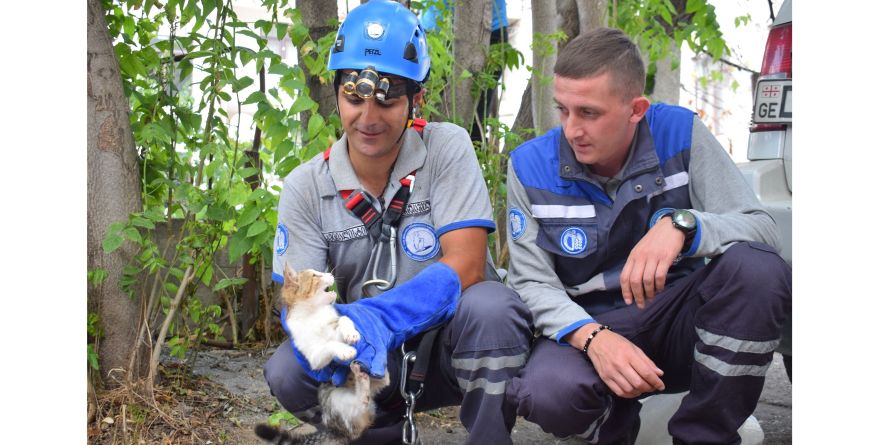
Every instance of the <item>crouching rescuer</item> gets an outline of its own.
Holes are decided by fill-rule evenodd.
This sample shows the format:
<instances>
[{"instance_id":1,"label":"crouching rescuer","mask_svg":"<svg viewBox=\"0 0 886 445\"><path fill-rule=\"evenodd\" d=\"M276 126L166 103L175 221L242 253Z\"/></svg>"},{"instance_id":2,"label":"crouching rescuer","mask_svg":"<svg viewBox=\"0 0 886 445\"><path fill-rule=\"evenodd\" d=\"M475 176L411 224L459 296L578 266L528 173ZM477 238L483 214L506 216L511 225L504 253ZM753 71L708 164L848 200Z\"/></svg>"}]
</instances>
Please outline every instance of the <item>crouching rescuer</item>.
<instances>
[{"instance_id":1,"label":"crouching rescuer","mask_svg":"<svg viewBox=\"0 0 886 445\"><path fill-rule=\"evenodd\" d=\"M691 110L664 104L652 104L644 97L645 69L637 47L619 30L602 28L578 36L560 52L554 69L554 98L562 125L512 151L507 182L508 186L510 267L507 282L527 304L542 335L535 343L528 362L506 390L508 402L517 406L517 413L559 437L578 436L593 444L634 443L639 427L640 397L661 392L688 392L667 427L676 444L739 444L738 428L754 411L787 313L791 310L791 270L777 253L777 231L773 222L719 143Z\"/></svg>"},{"instance_id":2,"label":"crouching rescuer","mask_svg":"<svg viewBox=\"0 0 886 445\"><path fill-rule=\"evenodd\" d=\"M416 117L431 63L425 34L415 14L395 1L372 0L353 9L341 24L329 56L328 68L335 71L334 86L344 134L325 152L295 168L285 179L279 201L279 220L274 249L274 279L281 282L285 263L295 270L312 269L334 273L342 314L349 314L361 336L355 360L369 374L378 378L388 369L392 383L375 397L378 409L374 425L354 443L376 444L413 443L418 439L412 417L413 412L460 404L460 417L471 444L508 444L516 416L516 407L504 404L506 385L527 360L532 332L530 311L516 293L499 282L487 248L487 235L495 229L488 192L470 138L463 128L447 123L427 123ZM342 382L348 363L334 363L317 374L301 367L291 341L285 341L267 362L264 371L270 390L287 411L312 424L320 421L316 389L322 381Z\"/></svg>"}]
</instances>

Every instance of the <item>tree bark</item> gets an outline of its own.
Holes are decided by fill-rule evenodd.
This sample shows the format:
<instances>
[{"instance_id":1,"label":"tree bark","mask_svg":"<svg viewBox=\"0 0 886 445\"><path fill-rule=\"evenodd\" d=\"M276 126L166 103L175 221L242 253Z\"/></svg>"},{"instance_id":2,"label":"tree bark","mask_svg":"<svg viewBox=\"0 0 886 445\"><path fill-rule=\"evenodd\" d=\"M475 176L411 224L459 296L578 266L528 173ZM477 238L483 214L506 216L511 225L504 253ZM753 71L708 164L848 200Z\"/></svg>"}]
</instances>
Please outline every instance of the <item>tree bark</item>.
<instances>
[{"instance_id":1,"label":"tree bark","mask_svg":"<svg viewBox=\"0 0 886 445\"><path fill-rule=\"evenodd\" d=\"M315 42L328 33L337 30L336 26L329 25L330 21L336 21L338 14L337 1L315 1L297 0L296 5L302 15L303 24L309 29L309 36ZM306 84L309 90L310 98L319 104L318 111L322 116L326 117L336 112L335 93L331 85L321 83L319 77L310 74L307 67L299 57L299 64L306 76ZM303 112L301 118L302 125L306 130L310 112Z\"/></svg>"},{"instance_id":2,"label":"tree bark","mask_svg":"<svg viewBox=\"0 0 886 445\"><path fill-rule=\"evenodd\" d=\"M662 102L676 105L679 101L680 89L680 48L672 42L670 43L671 50L668 56L656 61L656 71L654 77L654 86L648 98L653 102ZM671 60L676 59L677 63L677 67L672 69Z\"/></svg>"},{"instance_id":3,"label":"tree bark","mask_svg":"<svg viewBox=\"0 0 886 445\"><path fill-rule=\"evenodd\" d=\"M606 26L608 21L608 0L575 0L578 13L579 33L584 33L600 27Z\"/></svg>"},{"instance_id":4,"label":"tree bark","mask_svg":"<svg viewBox=\"0 0 886 445\"><path fill-rule=\"evenodd\" d=\"M87 37L87 253L89 270L105 269L108 273L107 279L97 288L89 288L87 292L88 310L99 313L104 336L100 339L98 349L101 374L106 385L113 385L108 376L109 371L120 368L129 379L144 377L147 370L147 349L139 344L139 351L144 350L134 369L129 369L129 357L134 344L141 315L140 301L129 297L119 286L124 267L137 252L137 248L127 241L118 250L106 255L102 249L102 242L110 223L127 221L130 213L142 211L137 154L129 119L129 102L124 94L120 68L114 52L100 0L88 0Z\"/></svg>"},{"instance_id":5,"label":"tree bark","mask_svg":"<svg viewBox=\"0 0 886 445\"><path fill-rule=\"evenodd\" d=\"M491 30L492 6L492 0L458 0L454 5L454 21L453 28L454 38L453 47L455 64L452 75L453 81L448 83L444 92L444 100L448 102L448 109L453 110L454 121L468 129L472 126L479 97L472 95L473 78L484 69L489 49L489 42ZM471 76L462 80L461 76L465 69Z\"/></svg>"},{"instance_id":6,"label":"tree bark","mask_svg":"<svg viewBox=\"0 0 886 445\"><path fill-rule=\"evenodd\" d=\"M544 48L535 47L533 51L533 60L532 64L535 71L531 78L532 114L534 127L539 134L559 125L557 116L552 112L553 100L553 67L556 60L556 51L552 54L545 53ZM534 1L532 5L532 12L533 34L549 35L557 31L557 3L550 1Z\"/></svg>"}]
</instances>

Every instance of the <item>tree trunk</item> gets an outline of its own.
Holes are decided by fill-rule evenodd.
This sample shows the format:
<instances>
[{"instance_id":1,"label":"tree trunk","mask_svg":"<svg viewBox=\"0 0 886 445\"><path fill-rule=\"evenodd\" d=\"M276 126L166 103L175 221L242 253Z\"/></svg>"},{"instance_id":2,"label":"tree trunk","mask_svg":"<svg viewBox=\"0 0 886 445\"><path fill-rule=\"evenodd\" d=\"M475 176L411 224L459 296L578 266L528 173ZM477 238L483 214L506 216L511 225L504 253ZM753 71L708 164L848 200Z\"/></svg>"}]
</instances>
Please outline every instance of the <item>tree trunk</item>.
<instances>
[{"instance_id":1,"label":"tree trunk","mask_svg":"<svg viewBox=\"0 0 886 445\"><path fill-rule=\"evenodd\" d=\"M531 79L532 110L533 124L537 132L545 132L559 124L557 116L551 111L553 106L553 67L556 60L556 49L550 51L543 47L536 46L533 50L533 60L532 64L535 71ZM557 3L550 1L534 1L532 5L532 12L533 34L549 35L557 31Z\"/></svg>"},{"instance_id":2,"label":"tree trunk","mask_svg":"<svg viewBox=\"0 0 886 445\"><path fill-rule=\"evenodd\" d=\"M147 370L147 348L139 347L139 351L144 350L134 369L129 369L129 357L134 344L141 315L140 300L134 300L121 290L119 283L124 267L137 251L136 247L127 241L118 250L106 255L102 249L102 242L110 223L127 221L130 213L141 211L140 183L136 149L129 120L129 102L124 94L120 68L113 49L100 0L88 0L87 33L87 199L87 253L89 270L105 269L108 273L107 279L97 288L89 288L87 294L88 310L99 313L104 334L99 343L98 351L102 378L106 385L114 385L107 375L110 370L121 369L129 379L143 377Z\"/></svg>"},{"instance_id":3,"label":"tree trunk","mask_svg":"<svg viewBox=\"0 0 886 445\"><path fill-rule=\"evenodd\" d=\"M594 29L606 26L608 21L608 0L575 0L578 13L579 33L584 33Z\"/></svg>"},{"instance_id":4,"label":"tree trunk","mask_svg":"<svg viewBox=\"0 0 886 445\"><path fill-rule=\"evenodd\" d=\"M656 61L656 71L654 77L654 85L649 98L652 102L662 102L676 105L679 101L680 89L680 49L672 41L670 45L671 50L668 56ZM677 63L677 67L672 69L671 60L676 59Z\"/></svg>"},{"instance_id":5,"label":"tree trunk","mask_svg":"<svg viewBox=\"0 0 886 445\"><path fill-rule=\"evenodd\" d=\"M329 25L330 21L336 21L338 14L337 1L323 1L297 0L296 5L302 15L303 24L309 29L309 36L315 42L328 33L337 30L336 26ZM335 93L330 85L321 83L318 76L310 75L307 67L299 57L299 64L306 76L306 84L310 93L310 98L319 104L318 112L323 116L327 117L335 112ZM303 112L301 119L302 125L306 130L310 112Z\"/></svg>"},{"instance_id":6,"label":"tree trunk","mask_svg":"<svg viewBox=\"0 0 886 445\"><path fill-rule=\"evenodd\" d=\"M530 81L524 90L521 100L520 106L516 115L511 131L518 133L522 138L525 142L535 136L532 134L526 134L529 130L533 130L534 126L532 120L532 84Z\"/></svg>"},{"instance_id":7,"label":"tree trunk","mask_svg":"<svg viewBox=\"0 0 886 445\"><path fill-rule=\"evenodd\" d=\"M447 108L454 111L453 120L466 128L470 129L474 120L478 98L472 95L473 78L484 69L489 49L489 42L491 30L492 6L492 0L457 0L454 7L454 23L453 27L454 39L453 46L455 64L452 75L453 81L448 83L444 92L444 98L449 104ZM460 78L465 70L469 73L470 77Z\"/></svg>"}]
</instances>

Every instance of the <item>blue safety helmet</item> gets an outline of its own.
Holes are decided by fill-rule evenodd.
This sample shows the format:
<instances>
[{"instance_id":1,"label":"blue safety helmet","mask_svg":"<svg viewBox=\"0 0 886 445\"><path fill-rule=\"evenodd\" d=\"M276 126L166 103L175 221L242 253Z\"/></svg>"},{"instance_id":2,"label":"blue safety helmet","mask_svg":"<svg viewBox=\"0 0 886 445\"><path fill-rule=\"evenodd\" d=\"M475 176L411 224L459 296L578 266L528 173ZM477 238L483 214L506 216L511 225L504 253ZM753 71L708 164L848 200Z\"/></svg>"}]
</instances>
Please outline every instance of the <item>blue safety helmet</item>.
<instances>
[{"instance_id":1,"label":"blue safety helmet","mask_svg":"<svg viewBox=\"0 0 886 445\"><path fill-rule=\"evenodd\" d=\"M378 72L400 76L421 83L427 79L430 69L430 60L425 32L415 14L407 8L395 1L385 0L371 0L352 10L341 24L330 52L328 66L329 70L352 69L361 70L371 65Z\"/></svg>"}]
</instances>

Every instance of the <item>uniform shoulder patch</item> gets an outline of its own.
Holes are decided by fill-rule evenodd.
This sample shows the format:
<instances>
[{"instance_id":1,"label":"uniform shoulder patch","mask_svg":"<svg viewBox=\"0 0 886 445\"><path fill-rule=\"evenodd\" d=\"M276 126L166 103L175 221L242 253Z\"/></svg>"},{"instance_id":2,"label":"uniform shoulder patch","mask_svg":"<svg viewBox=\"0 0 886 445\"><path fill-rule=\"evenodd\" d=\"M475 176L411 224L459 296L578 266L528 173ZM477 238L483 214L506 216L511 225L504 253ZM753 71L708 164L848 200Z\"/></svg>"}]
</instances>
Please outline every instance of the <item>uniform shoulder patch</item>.
<instances>
[{"instance_id":1,"label":"uniform shoulder patch","mask_svg":"<svg viewBox=\"0 0 886 445\"><path fill-rule=\"evenodd\" d=\"M432 227L425 223L412 223L404 228L400 237L400 243L403 250L407 256L416 261L425 261L435 256L439 250L439 243Z\"/></svg>"},{"instance_id":2,"label":"uniform shoulder patch","mask_svg":"<svg viewBox=\"0 0 886 445\"><path fill-rule=\"evenodd\" d=\"M561 234L560 239L560 247L566 254L573 255L577 255L586 250L588 238L583 229L574 226L566 228Z\"/></svg>"},{"instance_id":3,"label":"uniform shoulder patch","mask_svg":"<svg viewBox=\"0 0 886 445\"><path fill-rule=\"evenodd\" d=\"M524 213L518 208L513 207L509 209L508 215L509 229L513 240L517 240L524 234L526 227L526 218Z\"/></svg>"},{"instance_id":4,"label":"uniform shoulder patch","mask_svg":"<svg viewBox=\"0 0 886 445\"><path fill-rule=\"evenodd\" d=\"M289 240L289 236L288 231L282 223L278 223L274 243L274 248L276 255L280 256L284 254L288 248Z\"/></svg>"}]
</instances>

